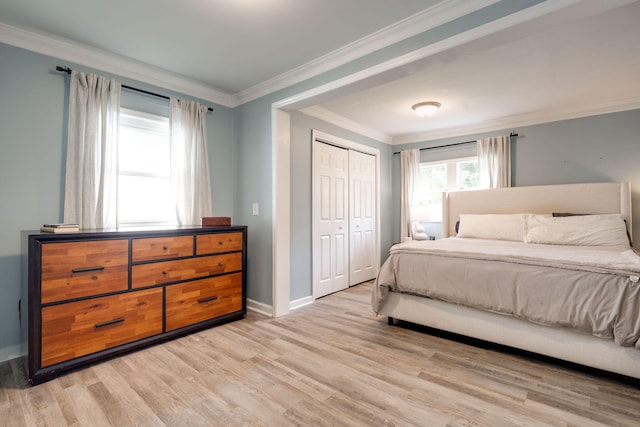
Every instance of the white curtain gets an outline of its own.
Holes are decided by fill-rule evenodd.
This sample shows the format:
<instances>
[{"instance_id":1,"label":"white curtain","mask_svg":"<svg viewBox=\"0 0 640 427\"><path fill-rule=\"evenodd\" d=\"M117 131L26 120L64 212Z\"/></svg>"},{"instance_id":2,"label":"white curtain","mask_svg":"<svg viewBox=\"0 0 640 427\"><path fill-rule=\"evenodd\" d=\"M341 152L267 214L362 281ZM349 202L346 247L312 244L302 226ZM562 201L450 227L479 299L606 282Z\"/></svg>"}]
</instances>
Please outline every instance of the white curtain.
<instances>
[{"instance_id":1,"label":"white curtain","mask_svg":"<svg viewBox=\"0 0 640 427\"><path fill-rule=\"evenodd\" d=\"M171 176L176 206L176 214L179 225L199 225L201 216L212 216L212 204L207 149L206 121L207 107L195 102L178 100L171 97L170 104L171 152Z\"/></svg>"},{"instance_id":2,"label":"white curtain","mask_svg":"<svg viewBox=\"0 0 640 427\"><path fill-rule=\"evenodd\" d=\"M510 136L504 135L505 136L491 137L477 140L478 169L479 177L479 183L481 188L498 188L511 186L511 165L510 142Z\"/></svg>"},{"instance_id":3,"label":"white curtain","mask_svg":"<svg viewBox=\"0 0 640 427\"><path fill-rule=\"evenodd\" d=\"M415 196L415 188L418 182L420 158L420 149L414 149L412 150L405 150L401 151L401 242L412 236L411 217L411 206L414 202Z\"/></svg>"},{"instance_id":4,"label":"white curtain","mask_svg":"<svg viewBox=\"0 0 640 427\"><path fill-rule=\"evenodd\" d=\"M92 74L72 71L70 81L68 135L65 185L64 222L79 224L81 228L111 228L117 226L117 164L120 97L120 84L114 80Z\"/></svg>"}]
</instances>

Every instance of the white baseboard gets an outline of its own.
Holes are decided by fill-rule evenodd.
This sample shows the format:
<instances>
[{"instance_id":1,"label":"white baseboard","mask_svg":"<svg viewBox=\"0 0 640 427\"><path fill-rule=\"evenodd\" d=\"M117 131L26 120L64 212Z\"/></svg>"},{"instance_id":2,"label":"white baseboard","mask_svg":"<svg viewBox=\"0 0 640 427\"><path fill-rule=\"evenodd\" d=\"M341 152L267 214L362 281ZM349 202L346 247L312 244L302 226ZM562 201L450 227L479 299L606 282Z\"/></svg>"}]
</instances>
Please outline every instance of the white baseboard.
<instances>
[{"instance_id":1,"label":"white baseboard","mask_svg":"<svg viewBox=\"0 0 640 427\"><path fill-rule=\"evenodd\" d=\"M308 296L308 297L301 298L290 302L289 307L290 310L294 310L313 303L315 301L313 297L312 296Z\"/></svg>"},{"instance_id":2,"label":"white baseboard","mask_svg":"<svg viewBox=\"0 0 640 427\"><path fill-rule=\"evenodd\" d=\"M273 318L273 306L269 305L253 300L247 298L247 309Z\"/></svg>"},{"instance_id":3,"label":"white baseboard","mask_svg":"<svg viewBox=\"0 0 640 427\"><path fill-rule=\"evenodd\" d=\"M273 318L273 307L269 305L253 300L247 298L247 309ZM315 301L312 296L302 298L289 302L289 310L294 310L302 307L312 303Z\"/></svg>"},{"instance_id":4,"label":"white baseboard","mask_svg":"<svg viewBox=\"0 0 640 427\"><path fill-rule=\"evenodd\" d=\"M18 344L18 345L9 346L9 347L0 348L0 362L4 362L9 360L23 356L22 350L22 346Z\"/></svg>"}]
</instances>

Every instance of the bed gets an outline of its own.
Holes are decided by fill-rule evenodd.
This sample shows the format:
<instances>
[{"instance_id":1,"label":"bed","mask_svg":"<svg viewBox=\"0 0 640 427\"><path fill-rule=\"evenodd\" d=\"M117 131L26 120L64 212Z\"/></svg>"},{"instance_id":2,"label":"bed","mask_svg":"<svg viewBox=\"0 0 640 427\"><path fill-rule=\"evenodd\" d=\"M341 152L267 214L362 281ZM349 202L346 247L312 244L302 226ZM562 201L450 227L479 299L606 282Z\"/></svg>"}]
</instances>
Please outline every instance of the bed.
<instances>
[{"instance_id":1,"label":"bed","mask_svg":"<svg viewBox=\"0 0 640 427\"><path fill-rule=\"evenodd\" d=\"M528 351L586 366L640 379L640 257L631 247L632 224L630 187L627 182L518 187L490 190L452 192L444 195L443 204L443 239L437 241L407 242L394 245L373 286L372 305L376 313L396 319ZM611 220L615 231L602 240L582 242L583 234L566 246L554 238L581 221L590 229L596 230ZM622 231L627 241L619 244ZM496 218L505 226L495 227ZM557 223L565 227L557 234ZM554 219L553 213L568 217ZM505 230L507 235L492 238ZM457 224L463 237L458 238Z\"/></svg>"}]
</instances>

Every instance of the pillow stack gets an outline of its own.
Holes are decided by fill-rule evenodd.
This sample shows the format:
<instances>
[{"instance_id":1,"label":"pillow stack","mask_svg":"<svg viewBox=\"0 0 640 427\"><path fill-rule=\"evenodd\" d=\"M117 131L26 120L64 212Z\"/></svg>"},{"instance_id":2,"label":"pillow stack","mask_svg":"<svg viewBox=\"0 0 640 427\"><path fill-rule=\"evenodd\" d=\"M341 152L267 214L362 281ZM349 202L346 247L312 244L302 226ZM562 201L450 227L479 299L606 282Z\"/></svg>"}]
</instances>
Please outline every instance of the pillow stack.
<instances>
[{"instance_id":1,"label":"pillow stack","mask_svg":"<svg viewBox=\"0 0 640 427\"><path fill-rule=\"evenodd\" d=\"M525 214L461 214L458 237L500 240L518 241L530 243L584 246L630 246L625 222L621 214L567 216L557 217L549 215Z\"/></svg>"}]
</instances>

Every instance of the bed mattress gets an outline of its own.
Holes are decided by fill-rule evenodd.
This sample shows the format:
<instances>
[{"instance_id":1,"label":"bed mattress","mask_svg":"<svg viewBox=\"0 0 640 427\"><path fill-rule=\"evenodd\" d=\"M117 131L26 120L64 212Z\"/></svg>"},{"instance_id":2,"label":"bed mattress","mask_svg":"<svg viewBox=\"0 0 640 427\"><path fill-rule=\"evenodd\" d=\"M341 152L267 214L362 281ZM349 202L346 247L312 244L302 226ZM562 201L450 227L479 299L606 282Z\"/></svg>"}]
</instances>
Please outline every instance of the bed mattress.
<instances>
[{"instance_id":1,"label":"bed mattress","mask_svg":"<svg viewBox=\"0 0 640 427\"><path fill-rule=\"evenodd\" d=\"M393 246L389 257L382 267L373 289L372 304L374 311L378 314L389 292L407 293L511 316L543 325L565 327L614 341L617 345L640 348L640 257L630 247L604 247L549 245L452 237L435 241L413 241Z\"/></svg>"}]
</instances>

